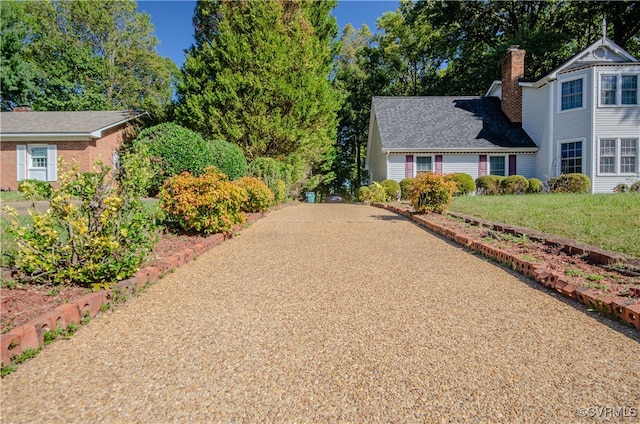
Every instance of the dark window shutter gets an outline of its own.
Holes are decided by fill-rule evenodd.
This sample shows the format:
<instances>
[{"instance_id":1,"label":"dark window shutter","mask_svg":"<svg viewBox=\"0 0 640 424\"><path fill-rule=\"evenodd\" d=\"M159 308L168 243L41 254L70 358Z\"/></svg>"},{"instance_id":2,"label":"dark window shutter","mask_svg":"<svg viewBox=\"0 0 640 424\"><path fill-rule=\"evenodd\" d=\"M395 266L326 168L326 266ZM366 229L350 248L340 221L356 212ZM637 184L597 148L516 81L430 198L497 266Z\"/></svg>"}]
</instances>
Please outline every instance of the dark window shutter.
<instances>
[{"instance_id":1,"label":"dark window shutter","mask_svg":"<svg viewBox=\"0 0 640 424\"><path fill-rule=\"evenodd\" d=\"M517 173L517 156L515 155L509 155L509 175L516 175Z\"/></svg>"},{"instance_id":2,"label":"dark window shutter","mask_svg":"<svg viewBox=\"0 0 640 424\"><path fill-rule=\"evenodd\" d=\"M435 173L438 174L442 174L442 160L443 156L441 155L435 155Z\"/></svg>"},{"instance_id":3,"label":"dark window shutter","mask_svg":"<svg viewBox=\"0 0 640 424\"><path fill-rule=\"evenodd\" d=\"M479 169L478 167L479 173L478 171L479 176L482 176L487 175L487 155L479 155Z\"/></svg>"},{"instance_id":4,"label":"dark window shutter","mask_svg":"<svg viewBox=\"0 0 640 424\"><path fill-rule=\"evenodd\" d=\"M405 178L413 178L413 155L406 155L405 164Z\"/></svg>"}]
</instances>

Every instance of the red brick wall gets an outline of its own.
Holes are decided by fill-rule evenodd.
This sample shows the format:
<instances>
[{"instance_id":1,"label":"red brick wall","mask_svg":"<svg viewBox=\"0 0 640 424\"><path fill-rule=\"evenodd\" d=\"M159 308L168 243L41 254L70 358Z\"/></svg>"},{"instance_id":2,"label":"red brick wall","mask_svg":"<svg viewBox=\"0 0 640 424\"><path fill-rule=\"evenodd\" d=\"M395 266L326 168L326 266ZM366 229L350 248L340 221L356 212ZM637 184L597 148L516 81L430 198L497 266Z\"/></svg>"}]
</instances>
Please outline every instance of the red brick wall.
<instances>
[{"instance_id":1,"label":"red brick wall","mask_svg":"<svg viewBox=\"0 0 640 424\"><path fill-rule=\"evenodd\" d=\"M90 173L93 169L93 164L97 159L101 159L106 165L113 166L113 152L118 150L121 145L123 140L130 135L128 128L117 128L107 132L103 138L97 140L87 141L70 141L56 142L58 159L63 158L67 163L71 163L73 159L77 160L81 171ZM13 191L17 190L18 183L17 178L16 145L21 144L31 144L28 142L9 142L3 140L0 144L0 189ZM52 144L44 142L35 142L32 144Z\"/></svg>"},{"instance_id":2,"label":"red brick wall","mask_svg":"<svg viewBox=\"0 0 640 424\"><path fill-rule=\"evenodd\" d=\"M501 65L502 73L502 99L501 106L503 111L512 123L522 123L522 90L518 83L518 79L524 76L524 66L525 50L521 50L516 47L509 47L507 55L502 61Z\"/></svg>"}]
</instances>

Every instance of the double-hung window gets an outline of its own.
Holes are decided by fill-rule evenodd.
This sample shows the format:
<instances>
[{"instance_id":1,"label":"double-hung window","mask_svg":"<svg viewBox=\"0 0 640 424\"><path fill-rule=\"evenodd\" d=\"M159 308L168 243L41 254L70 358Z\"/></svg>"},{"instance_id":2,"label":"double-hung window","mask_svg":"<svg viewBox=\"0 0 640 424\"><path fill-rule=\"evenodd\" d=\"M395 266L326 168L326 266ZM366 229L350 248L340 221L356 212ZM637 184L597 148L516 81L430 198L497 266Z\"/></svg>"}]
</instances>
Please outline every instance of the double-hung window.
<instances>
[{"instance_id":1,"label":"double-hung window","mask_svg":"<svg viewBox=\"0 0 640 424\"><path fill-rule=\"evenodd\" d=\"M608 105L613 105L617 104L616 96L617 92L617 76L613 75L603 75L601 78L601 103Z\"/></svg>"},{"instance_id":2,"label":"double-hung window","mask_svg":"<svg viewBox=\"0 0 640 424\"><path fill-rule=\"evenodd\" d=\"M638 104L638 75L622 75L621 94L621 103L624 105L633 105Z\"/></svg>"},{"instance_id":3,"label":"double-hung window","mask_svg":"<svg viewBox=\"0 0 640 424\"><path fill-rule=\"evenodd\" d=\"M638 75L624 75L620 74L612 75L607 74L600 77L600 105L638 105Z\"/></svg>"},{"instance_id":4,"label":"double-hung window","mask_svg":"<svg viewBox=\"0 0 640 424\"><path fill-rule=\"evenodd\" d=\"M598 159L599 167L599 173L604 174L638 174L639 148L639 138L602 138L599 142L599 155Z\"/></svg>"},{"instance_id":5,"label":"double-hung window","mask_svg":"<svg viewBox=\"0 0 640 424\"><path fill-rule=\"evenodd\" d=\"M568 110L577 108L581 108L583 105L583 79L570 80L572 81L563 82L561 86L561 110Z\"/></svg>"},{"instance_id":6,"label":"double-hung window","mask_svg":"<svg viewBox=\"0 0 640 424\"><path fill-rule=\"evenodd\" d=\"M489 171L490 175L502 176L506 176L506 165L505 156L489 156Z\"/></svg>"},{"instance_id":7,"label":"double-hung window","mask_svg":"<svg viewBox=\"0 0 640 424\"><path fill-rule=\"evenodd\" d=\"M599 173L610 173L612 174L616 172L615 168L616 160L616 139L600 139L600 152Z\"/></svg>"},{"instance_id":8,"label":"double-hung window","mask_svg":"<svg viewBox=\"0 0 640 424\"><path fill-rule=\"evenodd\" d=\"M582 173L582 144L581 140L576 142L561 143L561 174L578 173Z\"/></svg>"},{"instance_id":9,"label":"double-hung window","mask_svg":"<svg viewBox=\"0 0 640 424\"><path fill-rule=\"evenodd\" d=\"M432 157L430 156L417 156L416 159L416 174L428 172L432 172L433 170L433 166Z\"/></svg>"},{"instance_id":10,"label":"double-hung window","mask_svg":"<svg viewBox=\"0 0 640 424\"><path fill-rule=\"evenodd\" d=\"M638 139L624 138L620 140L621 144L620 155L620 172L624 174L628 173L633 174L638 172L637 162L638 158Z\"/></svg>"}]
</instances>

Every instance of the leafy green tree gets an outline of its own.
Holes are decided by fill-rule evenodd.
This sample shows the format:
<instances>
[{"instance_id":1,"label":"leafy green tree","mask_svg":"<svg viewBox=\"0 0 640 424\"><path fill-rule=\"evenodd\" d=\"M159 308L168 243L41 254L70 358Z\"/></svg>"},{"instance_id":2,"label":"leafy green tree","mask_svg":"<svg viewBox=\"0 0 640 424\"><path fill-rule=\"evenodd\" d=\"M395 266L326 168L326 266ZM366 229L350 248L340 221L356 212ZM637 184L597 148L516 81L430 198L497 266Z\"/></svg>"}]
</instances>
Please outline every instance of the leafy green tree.
<instances>
[{"instance_id":1,"label":"leafy green tree","mask_svg":"<svg viewBox=\"0 0 640 424\"><path fill-rule=\"evenodd\" d=\"M182 74L182 81L178 86L178 103L175 110L178 122L210 138L223 139L240 146L249 160L259 157L272 157L283 161L291 156L299 159L307 177L320 170L319 165L330 158L339 99L331 86L329 79L332 62L332 40L336 33L335 19L329 15L336 1L306 1L302 2L274 1L247 2L222 0L214 2L199 1L196 6L194 21L196 42L188 51Z\"/></svg>"},{"instance_id":2,"label":"leafy green tree","mask_svg":"<svg viewBox=\"0 0 640 424\"><path fill-rule=\"evenodd\" d=\"M14 0L6 0L0 6L2 17L0 21L0 93L2 110L9 110L15 106L29 101L29 93L33 91L34 87L33 81L35 77L32 66L25 58L25 42L28 28L27 24L23 19L23 4Z\"/></svg>"},{"instance_id":3,"label":"leafy green tree","mask_svg":"<svg viewBox=\"0 0 640 424\"><path fill-rule=\"evenodd\" d=\"M149 111L152 117L161 120L171 103L172 89L172 74L177 74L177 68L170 59L159 57L156 51L158 40L153 34L153 28L148 14L136 12L136 2L132 0L101 2L82 0L62 0L54 2L22 2L19 19L28 23L27 36L22 38L25 59L34 69L36 75L35 88L30 94L30 101L36 110L74 110L143 109Z\"/></svg>"}]
</instances>

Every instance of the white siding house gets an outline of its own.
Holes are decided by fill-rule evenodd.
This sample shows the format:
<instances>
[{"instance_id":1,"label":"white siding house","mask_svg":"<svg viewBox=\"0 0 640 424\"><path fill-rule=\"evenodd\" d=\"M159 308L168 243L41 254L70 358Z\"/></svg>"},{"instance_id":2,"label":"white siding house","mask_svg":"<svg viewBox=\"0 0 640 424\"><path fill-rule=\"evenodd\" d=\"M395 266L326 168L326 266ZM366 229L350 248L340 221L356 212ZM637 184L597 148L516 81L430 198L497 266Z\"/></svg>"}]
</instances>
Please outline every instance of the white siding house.
<instances>
[{"instance_id":1,"label":"white siding house","mask_svg":"<svg viewBox=\"0 0 640 424\"><path fill-rule=\"evenodd\" d=\"M591 177L593 194L611 192L620 183L630 184L640 179L640 62L607 38L605 36L543 77L533 81L524 80L525 52L512 45L502 63L502 80L493 83L484 97L376 97L372 100L370 128L366 160L371 182L386 179L400 180L426 170L441 173L464 172L475 178L485 174L522 175L528 178L535 177L543 181L563 173L579 172Z\"/></svg>"}]
</instances>

